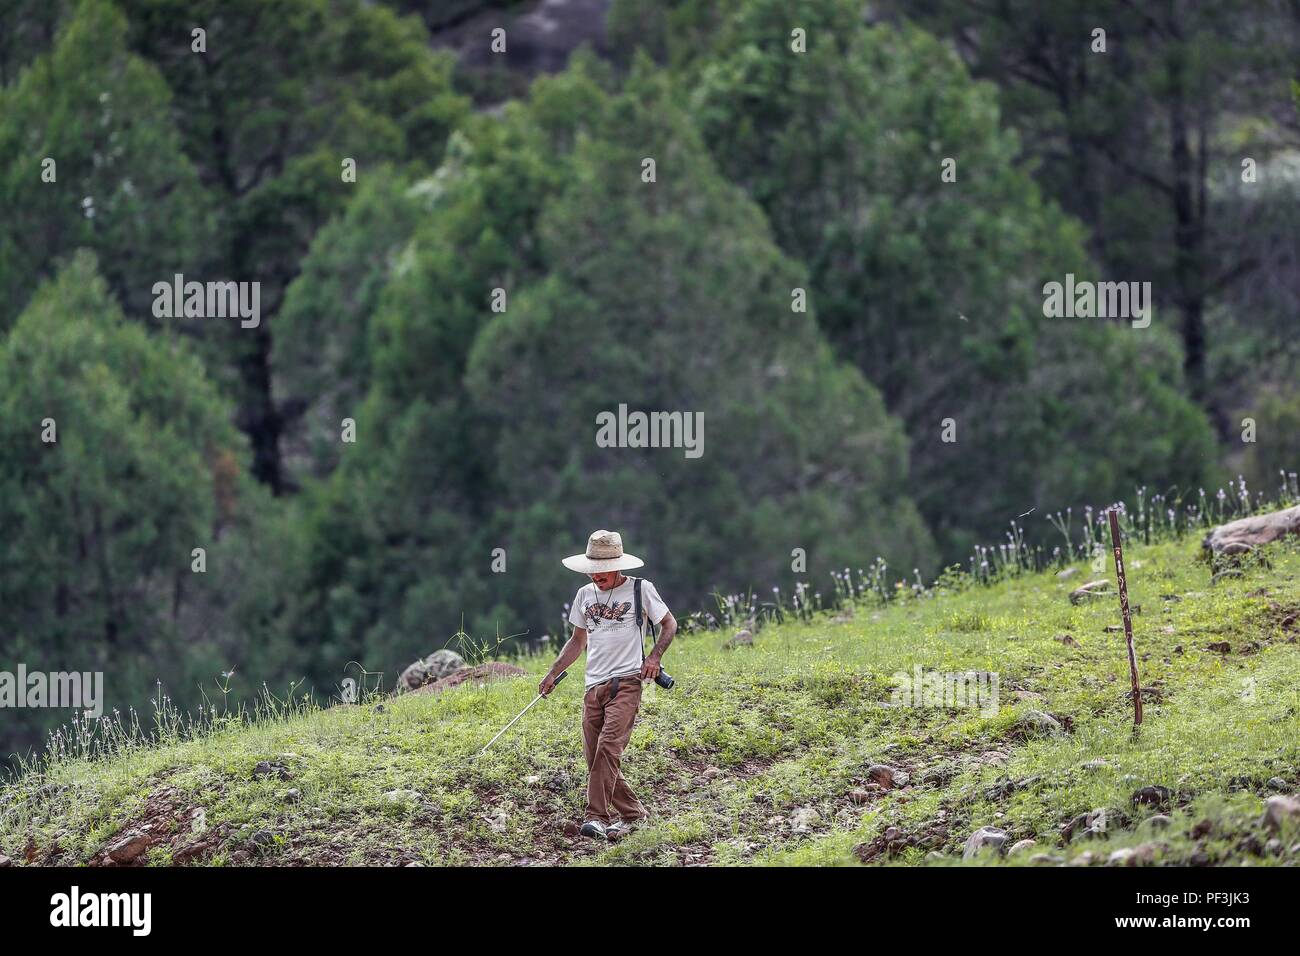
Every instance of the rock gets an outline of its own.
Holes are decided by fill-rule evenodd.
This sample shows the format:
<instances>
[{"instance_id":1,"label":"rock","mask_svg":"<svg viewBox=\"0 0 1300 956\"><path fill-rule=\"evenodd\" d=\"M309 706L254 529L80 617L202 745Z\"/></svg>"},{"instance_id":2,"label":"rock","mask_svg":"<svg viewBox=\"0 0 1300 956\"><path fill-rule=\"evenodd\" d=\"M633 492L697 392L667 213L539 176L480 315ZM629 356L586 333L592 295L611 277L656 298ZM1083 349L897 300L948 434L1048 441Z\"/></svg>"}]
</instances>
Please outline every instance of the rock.
<instances>
[{"instance_id":1,"label":"rock","mask_svg":"<svg viewBox=\"0 0 1300 956\"><path fill-rule=\"evenodd\" d=\"M11 867L13 866L12 860L7 856L3 854L0 854L0 868Z\"/></svg>"},{"instance_id":2,"label":"rock","mask_svg":"<svg viewBox=\"0 0 1300 956\"><path fill-rule=\"evenodd\" d=\"M566 837L576 837L580 835L580 825L574 822L570 821L564 824L563 828L563 832Z\"/></svg>"},{"instance_id":3,"label":"rock","mask_svg":"<svg viewBox=\"0 0 1300 956\"><path fill-rule=\"evenodd\" d=\"M279 779L290 779L290 772L287 766L277 761L260 761L255 766L253 773L254 778L260 779L273 776Z\"/></svg>"},{"instance_id":4,"label":"rock","mask_svg":"<svg viewBox=\"0 0 1300 956\"><path fill-rule=\"evenodd\" d=\"M1271 831L1277 832L1287 825L1300 825L1300 800L1294 797L1277 795L1270 797L1266 801L1264 814L1260 822Z\"/></svg>"},{"instance_id":5,"label":"rock","mask_svg":"<svg viewBox=\"0 0 1300 956\"><path fill-rule=\"evenodd\" d=\"M417 689L427 684L440 680L465 667L466 663L460 655L448 649L442 649L431 654L424 658L413 663L406 668L398 679L396 690L399 693Z\"/></svg>"},{"instance_id":6,"label":"rock","mask_svg":"<svg viewBox=\"0 0 1300 956\"><path fill-rule=\"evenodd\" d=\"M1032 839L1024 839L1017 842L1010 847L1007 854L1009 857L1021 852L1032 848L1037 845L1036 841Z\"/></svg>"},{"instance_id":7,"label":"rock","mask_svg":"<svg viewBox=\"0 0 1300 956\"><path fill-rule=\"evenodd\" d=\"M872 800L872 794L868 791L861 788L855 788L848 793L849 801L857 805L867 804Z\"/></svg>"},{"instance_id":8,"label":"rock","mask_svg":"<svg viewBox=\"0 0 1300 956\"><path fill-rule=\"evenodd\" d=\"M1107 866L1132 866L1151 863L1155 856L1155 844L1146 843L1134 848L1122 848L1111 853L1107 861Z\"/></svg>"},{"instance_id":9,"label":"rock","mask_svg":"<svg viewBox=\"0 0 1300 956\"><path fill-rule=\"evenodd\" d=\"M793 832L807 832L821 822L821 814L814 807L804 807L795 811L791 818L791 824Z\"/></svg>"},{"instance_id":10,"label":"rock","mask_svg":"<svg viewBox=\"0 0 1300 956\"><path fill-rule=\"evenodd\" d=\"M556 793L562 793L570 789L573 785L573 777L566 771L559 771L550 776L544 785L548 789Z\"/></svg>"},{"instance_id":11,"label":"rock","mask_svg":"<svg viewBox=\"0 0 1300 956\"><path fill-rule=\"evenodd\" d=\"M996 827L984 826L972 833L966 842L963 853L963 859L969 859L973 857L983 849L990 848L996 851L1000 850L1007 838L1007 832Z\"/></svg>"},{"instance_id":12,"label":"rock","mask_svg":"<svg viewBox=\"0 0 1300 956\"><path fill-rule=\"evenodd\" d=\"M1267 786L1271 789L1284 792L1288 791L1290 788L1288 784L1283 778L1274 776L1268 779Z\"/></svg>"},{"instance_id":13,"label":"rock","mask_svg":"<svg viewBox=\"0 0 1300 956\"><path fill-rule=\"evenodd\" d=\"M127 834L108 847L106 851L108 857L117 863L129 863L135 860L148 849L152 842L151 838L146 834L139 832L133 832Z\"/></svg>"},{"instance_id":14,"label":"rock","mask_svg":"<svg viewBox=\"0 0 1300 956\"><path fill-rule=\"evenodd\" d=\"M1096 855L1091 851L1085 851L1069 861L1068 866L1088 866L1094 863L1097 859Z\"/></svg>"},{"instance_id":15,"label":"rock","mask_svg":"<svg viewBox=\"0 0 1300 956\"><path fill-rule=\"evenodd\" d=\"M291 788L285 794L286 801L294 803L300 802L302 798L301 791L295 788Z\"/></svg>"},{"instance_id":16,"label":"rock","mask_svg":"<svg viewBox=\"0 0 1300 956\"><path fill-rule=\"evenodd\" d=\"M1160 830L1167 829L1172 822L1169 816L1162 814L1156 814L1142 822L1139 826L1153 830Z\"/></svg>"},{"instance_id":17,"label":"rock","mask_svg":"<svg viewBox=\"0 0 1300 956\"><path fill-rule=\"evenodd\" d=\"M1232 648L1229 642L1225 641L1218 642L1213 642L1207 645L1206 649L1212 651L1227 654L1231 653Z\"/></svg>"},{"instance_id":18,"label":"rock","mask_svg":"<svg viewBox=\"0 0 1300 956\"><path fill-rule=\"evenodd\" d=\"M1265 849L1269 854L1276 855L1280 855L1283 847L1282 841L1275 837L1269 839L1265 845Z\"/></svg>"},{"instance_id":19,"label":"rock","mask_svg":"<svg viewBox=\"0 0 1300 956\"><path fill-rule=\"evenodd\" d=\"M1212 821L1207 818L1197 822L1190 830L1191 837L1198 840L1214 831L1214 825Z\"/></svg>"},{"instance_id":20,"label":"rock","mask_svg":"<svg viewBox=\"0 0 1300 956\"><path fill-rule=\"evenodd\" d=\"M424 864L418 861L412 861L405 864L405 868L417 868L424 867Z\"/></svg>"},{"instance_id":21,"label":"rock","mask_svg":"<svg viewBox=\"0 0 1300 956\"><path fill-rule=\"evenodd\" d=\"M908 775L887 765L879 764L872 764L867 769L867 775L875 783L886 790L905 785Z\"/></svg>"},{"instance_id":22,"label":"rock","mask_svg":"<svg viewBox=\"0 0 1300 956\"><path fill-rule=\"evenodd\" d=\"M1221 525L1211 530L1202 541L1202 547L1216 554L1233 554L1264 545L1290 534L1300 534L1300 504L1287 509L1241 519Z\"/></svg>"},{"instance_id":23,"label":"rock","mask_svg":"<svg viewBox=\"0 0 1300 956\"><path fill-rule=\"evenodd\" d=\"M252 844L259 847L266 847L271 845L275 842L276 836L275 832L269 829L259 829L252 834L249 839Z\"/></svg>"},{"instance_id":24,"label":"rock","mask_svg":"<svg viewBox=\"0 0 1300 956\"><path fill-rule=\"evenodd\" d=\"M743 646L752 646L753 642L753 633L748 629L743 629L736 632L729 640L724 643L723 648L728 650Z\"/></svg>"},{"instance_id":25,"label":"rock","mask_svg":"<svg viewBox=\"0 0 1300 956\"><path fill-rule=\"evenodd\" d=\"M1065 646L1074 647L1080 647L1079 643L1069 634L1059 634L1053 639L1061 643Z\"/></svg>"},{"instance_id":26,"label":"rock","mask_svg":"<svg viewBox=\"0 0 1300 956\"><path fill-rule=\"evenodd\" d=\"M1058 734L1063 731L1062 725L1052 716L1041 711L1031 709L1019 716L1015 725L1028 736L1046 736Z\"/></svg>"},{"instance_id":27,"label":"rock","mask_svg":"<svg viewBox=\"0 0 1300 956\"><path fill-rule=\"evenodd\" d=\"M1051 864L1059 864L1063 859L1046 853L1039 853L1033 855L1029 858L1029 862L1036 865Z\"/></svg>"},{"instance_id":28,"label":"rock","mask_svg":"<svg viewBox=\"0 0 1300 956\"><path fill-rule=\"evenodd\" d=\"M1079 572L1078 568L1073 567L1069 567L1057 572L1056 577L1060 580L1066 580L1078 574Z\"/></svg>"},{"instance_id":29,"label":"rock","mask_svg":"<svg viewBox=\"0 0 1300 956\"><path fill-rule=\"evenodd\" d=\"M1084 769L1095 772L1110 766L1106 760L1098 758L1087 762L1082 765Z\"/></svg>"},{"instance_id":30,"label":"rock","mask_svg":"<svg viewBox=\"0 0 1300 956\"><path fill-rule=\"evenodd\" d=\"M715 766L709 766L700 774L706 780L712 780L722 775L723 771Z\"/></svg>"},{"instance_id":31,"label":"rock","mask_svg":"<svg viewBox=\"0 0 1300 956\"><path fill-rule=\"evenodd\" d=\"M1142 787L1131 795L1131 802L1133 806L1167 807L1173 793L1166 787L1155 785Z\"/></svg>"},{"instance_id":32,"label":"rock","mask_svg":"<svg viewBox=\"0 0 1300 956\"><path fill-rule=\"evenodd\" d=\"M485 819L490 829L494 832L500 834L507 832L509 824L509 816L505 809L499 808L492 813L485 816Z\"/></svg>"},{"instance_id":33,"label":"rock","mask_svg":"<svg viewBox=\"0 0 1300 956\"><path fill-rule=\"evenodd\" d=\"M1109 597L1110 582L1106 579L1099 579L1084 584L1070 593L1069 598L1071 604L1075 605L1105 597Z\"/></svg>"},{"instance_id":34,"label":"rock","mask_svg":"<svg viewBox=\"0 0 1300 956\"><path fill-rule=\"evenodd\" d=\"M939 851L930 851L925 855L925 860L932 862L946 859L946 855Z\"/></svg>"},{"instance_id":35,"label":"rock","mask_svg":"<svg viewBox=\"0 0 1300 956\"><path fill-rule=\"evenodd\" d=\"M843 828L852 828L857 823L857 817L852 811L847 808L843 808L837 813L835 818L837 825Z\"/></svg>"},{"instance_id":36,"label":"rock","mask_svg":"<svg viewBox=\"0 0 1300 956\"><path fill-rule=\"evenodd\" d=\"M1104 808L1098 808L1086 813L1079 814L1061 827L1062 842L1068 843L1077 838L1091 838L1104 836L1107 830L1109 819L1108 811Z\"/></svg>"}]
</instances>

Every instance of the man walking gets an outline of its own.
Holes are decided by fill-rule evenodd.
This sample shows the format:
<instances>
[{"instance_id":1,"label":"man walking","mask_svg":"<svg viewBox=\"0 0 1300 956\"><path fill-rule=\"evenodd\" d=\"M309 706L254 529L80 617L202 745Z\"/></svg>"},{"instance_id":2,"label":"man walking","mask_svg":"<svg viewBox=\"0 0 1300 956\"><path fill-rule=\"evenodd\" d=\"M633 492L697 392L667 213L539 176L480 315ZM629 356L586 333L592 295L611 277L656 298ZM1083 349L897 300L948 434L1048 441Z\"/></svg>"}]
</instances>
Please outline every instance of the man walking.
<instances>
[{"instance_id":1,"label":"man walking","mask_svg":"<svg viewBox=\"0 0 1300 956\"><path fill-rule=\"evenodd\" d=\"M641 567L644 561L624 552L620 533L600 530L590 535L586 552L563 559L564 566L589 576L592 582L577 590L568 618L575 628L550 671L539 684L539 692L546 696L554 686L555 678L587 650L583 724L584 754L589 773L585 820L580 833L590 837L619 838L632 830L648 813L620 773L621 756L633 729L642 694L642 681L657 678L662 657L676 633L677 623L651 581L624 576L621 572ZM660 635L650 655L644 656L643 638L646 621L661 626Z\"/></svg>"}]
</instances>

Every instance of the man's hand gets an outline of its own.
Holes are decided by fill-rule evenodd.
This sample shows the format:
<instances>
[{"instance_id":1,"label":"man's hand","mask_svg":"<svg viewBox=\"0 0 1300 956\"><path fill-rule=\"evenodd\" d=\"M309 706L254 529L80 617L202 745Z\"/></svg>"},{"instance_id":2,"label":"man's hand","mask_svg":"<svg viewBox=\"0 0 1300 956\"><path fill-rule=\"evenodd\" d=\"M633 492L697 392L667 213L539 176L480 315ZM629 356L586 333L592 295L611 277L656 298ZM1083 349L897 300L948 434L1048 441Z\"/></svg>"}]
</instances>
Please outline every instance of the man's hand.
<instances>
[{"instance_id":1,"label":"man's hand","mask_svg":"<svg viewBox=\"0 0 1300 956\"><path fill-rule=\"evenodd\" d=\"M543 696L547 696L555 686L556 681L553 673L548 673L539 684L539 693Z\"/></svg>"},{"instance_id":2,"label":"man's hand","mask_svg":"<svg viewBox=\"0 0 1300 956\"><path fill-rule=\"evenodd\" d=\"M645 658L640 674L640 680L652 680L656 679L660 671L660 658L653 654Z\"/></svg>"}]
</instances>

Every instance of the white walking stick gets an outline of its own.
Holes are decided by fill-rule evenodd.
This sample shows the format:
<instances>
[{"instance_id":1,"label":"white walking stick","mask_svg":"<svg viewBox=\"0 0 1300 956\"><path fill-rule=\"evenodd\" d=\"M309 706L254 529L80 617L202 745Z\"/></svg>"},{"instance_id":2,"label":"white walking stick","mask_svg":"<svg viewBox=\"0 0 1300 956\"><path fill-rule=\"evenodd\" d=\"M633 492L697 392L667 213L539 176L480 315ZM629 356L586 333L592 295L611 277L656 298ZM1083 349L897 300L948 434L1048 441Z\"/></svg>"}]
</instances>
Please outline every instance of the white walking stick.
<instances>
[{"instance_id":1,"label":"white walking stick","mask_svg":"<svg viewBox=\"0 0 1300 956\"><path fill-rule=\"evenodd\" d=\"M478 754L480 756L488 749L533 707L536 703L542 699L545 695L539 693L529 705L528 705L499 732ZM567 670L564 671L556 678L552 689L560 683L567 675Z\"/></svg>"}]
</instances>

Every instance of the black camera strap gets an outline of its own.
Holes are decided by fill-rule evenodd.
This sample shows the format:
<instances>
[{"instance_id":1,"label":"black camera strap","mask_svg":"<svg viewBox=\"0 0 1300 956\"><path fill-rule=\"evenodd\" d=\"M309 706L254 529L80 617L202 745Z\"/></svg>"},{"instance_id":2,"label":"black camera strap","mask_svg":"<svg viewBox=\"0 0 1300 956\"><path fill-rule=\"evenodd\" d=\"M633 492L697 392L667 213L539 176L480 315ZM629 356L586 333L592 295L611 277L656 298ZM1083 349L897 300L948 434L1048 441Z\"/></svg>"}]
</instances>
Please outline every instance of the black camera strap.
<instances>
[{"instance_id":1,"label":"black camera strap","mask_svg":"<svg viewBox=\"0 0 1300 956\"><path fill-rule=\"evenodd\" d=\"M655 625L642 618L642 602L641 591L642 579L635 577L633 579L634 599L634 617L638 624L643 662L645 658L644 645L645 630L648 624L651 636L656 636L656 629Z\"/></svg>"},{"instance_id":2,"label":"black camera strap","mask_svg":"<svg viewBox=\"0 0 1300 956\"><path fill-rule=\"evenodd\" d=\"M641 590L642 578L632 578L634 594L634 612L639 631L643 664L645 660L644 639L647 625L652 638L657 637L657 626L646 618L643 622L642 615L642 603ZM665 689L671 689L674 685L674 679L661 669L654 682Z\"/></svg>"}]
</instances>

